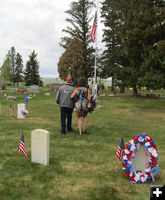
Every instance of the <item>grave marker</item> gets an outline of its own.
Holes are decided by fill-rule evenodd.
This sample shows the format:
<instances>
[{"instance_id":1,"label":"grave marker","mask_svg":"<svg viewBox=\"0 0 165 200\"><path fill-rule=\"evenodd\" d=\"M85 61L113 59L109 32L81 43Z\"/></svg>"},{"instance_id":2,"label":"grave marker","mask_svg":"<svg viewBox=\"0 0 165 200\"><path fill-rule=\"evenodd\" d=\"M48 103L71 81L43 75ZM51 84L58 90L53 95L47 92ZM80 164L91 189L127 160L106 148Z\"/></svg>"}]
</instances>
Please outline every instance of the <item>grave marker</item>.
<instances>
[{"instance_id":1,"label":"grave marker","mask_svg":"<svg viewBox=\"0 0 165 200\"><path fill-rule=\"evenodd\" d=\"M43 129L36 129L31 132L31 162L37 163L45 165L49 165L49 132Z\"/></svg>"},{"instance_id":2,"label":"grave marker","mask_svg":"<svg viewBox=\"0 0 165 200\"><path fill-rule=\"evenodd\" d=\"M17 115L18 119L25 119L26 117L26 115L25 115L21 112L25 110L25 104L18 104L17 107Z\"/></svg>"}]
</instances>

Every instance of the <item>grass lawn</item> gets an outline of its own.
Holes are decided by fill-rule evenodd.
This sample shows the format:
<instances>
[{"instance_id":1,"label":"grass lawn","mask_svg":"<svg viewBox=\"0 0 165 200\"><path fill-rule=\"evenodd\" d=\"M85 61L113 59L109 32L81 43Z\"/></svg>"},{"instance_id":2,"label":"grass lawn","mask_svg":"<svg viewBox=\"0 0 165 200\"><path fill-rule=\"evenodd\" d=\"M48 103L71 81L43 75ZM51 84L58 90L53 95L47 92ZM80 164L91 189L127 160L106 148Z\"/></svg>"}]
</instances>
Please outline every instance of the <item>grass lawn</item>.
<instances>
[{"instance_id":1,"label":"grass lawn","mask_svg":"<svg viewBox=\"0 0 165 200\"><path fill-rule=\"evenodd\" d=\"M145 132L151 136L157 144L159 157L158 161L160 165L160 172L155 178L155 183L150 183L153 185L160 185L165 184L164 180L165 176L165 99L132 98L131 95L124 95L112 97L99 97L99 105L104 106L97 109L91 114L88 115L88 119L87 134L81 137L78 135L77 120L73 112L73 123L74 133L69 133L64 136L60 135L60 114L58 105L55 102L55 93L51 91L51 96L44 96L45 90L29 100L29 114L27 119L22 120L17 118L17 103L24 103L24 96L17 95L17 101L6 101L0 93L1 110L0 123L0 163L12 156L17 156L9 161L4 165L4 170L0 172L0 200L101 200L149 200L150 184L146 183L142 184L132 184L125 176L120 162L115 154L121 138L123 135L125 143L132 139L137 134ZM31 131L38 128L50 131L50 166L45 166L40 165L31 162ZM22 132L24 132L26 146L29 158L27 161L22 154L17 154L17 149ZM14 111L13 117L9 113L9 106L11 103ZM10 94L10 90L6 92Z\"/></svg>"}]
</instances>

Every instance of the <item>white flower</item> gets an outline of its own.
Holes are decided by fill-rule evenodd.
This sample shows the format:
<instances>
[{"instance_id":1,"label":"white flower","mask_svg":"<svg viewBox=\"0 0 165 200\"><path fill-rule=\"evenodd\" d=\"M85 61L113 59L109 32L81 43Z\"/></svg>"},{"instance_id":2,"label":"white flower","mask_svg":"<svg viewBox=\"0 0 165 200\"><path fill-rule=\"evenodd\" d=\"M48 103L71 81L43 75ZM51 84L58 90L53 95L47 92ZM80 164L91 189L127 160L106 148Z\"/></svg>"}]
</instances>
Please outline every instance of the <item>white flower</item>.
<instances>
[{"instance_id":1,"label":"white flower","mask_svg":"<svg viewBox=\"0 0 165 200\"><path fill-rule=\"evenodd\" d=\"M143 142L144 140L144 138L140 137L139 136L139 140L138 138L139 142Z\"/></svg>"},{"instance_id":2,"label":"white flower","mask_svg":"<svg viewBox=\"0 0 165 200\"><path fill-rule=\"evenodd\" d=\"M127 149L124 150L125 154L129 154L131 152Z\"/></svg>"},{"instance_id":3,"label":"white flower","mask_svg":"<svg viewBox=\"0 0 165 200\"><path fill-rule=\"evenodd\" d=\"M144 176L141 176L141 181L144 183L147 179L147 175L145 173Z\"/></svg>"},{"instance_id":4,"label":"white flower","mask_svg":"<svg viewBox=\"0 0 165 200\"><path fill-rule=\"evenodd\" d=\"M140 173L136 173L136 174L135 178L134 178L136 182L140 180L140 176L141 174Z\"/></svg>"},{"instance_id":5,"label":"white flower","mask_svg":"<svg viewBox=\"0 0 165 200\"><path fill-rule=\"evenodd\" d=\"M136 149L135 145L132 145L130 150L133 151Z\"/></svg>"},{"instance_id":6,"label":"white flower","mask_svg":"<svg viewBox=\"0 0 165 200\"><path fill-rule=\"evenodd\" d=\"M148 148L148 150L154 157L158 157L158 155L156 149L155 150L152 146L151 148Z\"/></svg>"},{"instance_id":7,"label":"white flower","mask_svg":"<svg viewBox=\"0 0 165 200\"><path fill-rule=\"evenodd\" d=\"M148 146L150 146L150 144L151 143L147 142L145 144L146 148Z\"/></svg>"},{"instance_id":8,"label":"white flower","mask_svg":"<svg viewBox=\"0 0 165 200\"><path fill-rule=\"evenodd\" d=\"M124 155L123 158L123 160L128 160L126 155Z\"/></svg>"},{"instance_id":9,"label":"white flower","mask_svg":"<svg viewBox=\"0 0 165 200\"><path fill-rule=\"evenodd\" d=\"M151 167L147 168L146 167L145 172L150 172L151 171Z\"/></svg>"}]
</instances>

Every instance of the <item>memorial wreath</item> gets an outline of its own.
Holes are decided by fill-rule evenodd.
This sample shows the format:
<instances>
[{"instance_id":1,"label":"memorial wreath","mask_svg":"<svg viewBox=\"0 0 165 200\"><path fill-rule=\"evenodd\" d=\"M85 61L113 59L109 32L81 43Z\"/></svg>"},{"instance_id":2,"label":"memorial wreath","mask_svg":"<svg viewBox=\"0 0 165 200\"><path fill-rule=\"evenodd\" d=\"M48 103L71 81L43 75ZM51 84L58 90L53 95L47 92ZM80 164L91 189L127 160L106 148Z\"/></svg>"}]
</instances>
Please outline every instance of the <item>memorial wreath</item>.
<instances>
[{"instance_id":1,"label":"memorial wreath","mask_svg":"<svg viewBox=\"0 0 165 200\"><path fill-rule=\"evenodd\" d=\"M152 138L148 135L144 133L143 134L139 134L134 137L133 140L129 141L129 144L128 142L124 151L122 163L125 168L125 174L132 183L141 183L154 181L154 176L158 174L159 171L158 156L156 144ZM144 145L146 156L148 156L148 159L145 165L145 170L137 173L133 166L132 160L133 160L136 154L136 153L139 149L140 145Z\"/></svg>"}]
</instances>

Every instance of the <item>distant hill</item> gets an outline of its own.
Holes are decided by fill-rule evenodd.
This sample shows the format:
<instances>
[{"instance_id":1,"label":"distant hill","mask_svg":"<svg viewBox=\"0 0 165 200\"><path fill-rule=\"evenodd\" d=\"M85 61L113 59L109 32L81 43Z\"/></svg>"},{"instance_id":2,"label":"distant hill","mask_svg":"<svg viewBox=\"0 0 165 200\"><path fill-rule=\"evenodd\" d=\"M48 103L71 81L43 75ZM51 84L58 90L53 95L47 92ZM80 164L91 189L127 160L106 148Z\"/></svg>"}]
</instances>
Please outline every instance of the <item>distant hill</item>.
<instances>
[{"instance_id":1,"label":"distant hill","mask_svg":"<svg viewBox=\"0 0 165 200\"><path fill-rule=\"evenodd\" d=\"M42 82L43 80L44 85L55 83L59 83L62 84L66 82L62 80L58 77L56 78L46 77L41 77Z\"/></svg>"}]
</instances>

